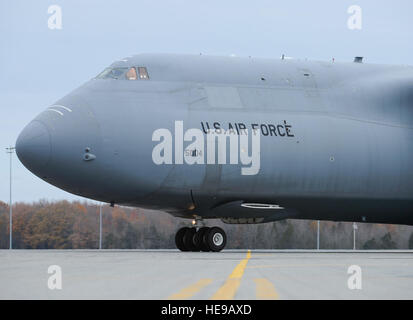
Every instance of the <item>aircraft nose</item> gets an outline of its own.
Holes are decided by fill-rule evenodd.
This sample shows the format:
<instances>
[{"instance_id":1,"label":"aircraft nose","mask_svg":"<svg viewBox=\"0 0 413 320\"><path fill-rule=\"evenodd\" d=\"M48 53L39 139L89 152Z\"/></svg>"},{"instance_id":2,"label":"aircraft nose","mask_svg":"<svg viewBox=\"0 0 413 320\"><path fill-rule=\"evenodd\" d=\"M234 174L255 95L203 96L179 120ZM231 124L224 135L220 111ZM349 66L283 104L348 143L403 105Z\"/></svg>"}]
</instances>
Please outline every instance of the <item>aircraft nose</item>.
<instances>
[{"instance_id":1,"label":"aircraft nose","mask_svg":"<svg viewBox=\"0 0 413 320\"><path fill-rule=\"evenodd\" d=\"M39 173L48 163L51 155L51 148L50 133L47 127L41 121L34 120L27 125L20 134L16 142L16 152L19 159L29 170L35 173Z\"/></svg>"}]
</instances>

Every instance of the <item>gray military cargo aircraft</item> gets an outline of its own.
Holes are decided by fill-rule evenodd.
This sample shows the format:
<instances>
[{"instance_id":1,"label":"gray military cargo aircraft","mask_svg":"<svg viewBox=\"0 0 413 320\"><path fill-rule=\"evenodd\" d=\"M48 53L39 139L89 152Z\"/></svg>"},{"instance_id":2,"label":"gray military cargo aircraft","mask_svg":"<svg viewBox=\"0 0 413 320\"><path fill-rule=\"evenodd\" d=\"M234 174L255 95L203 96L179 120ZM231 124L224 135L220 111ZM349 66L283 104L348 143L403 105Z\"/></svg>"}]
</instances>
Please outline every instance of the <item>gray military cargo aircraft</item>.
<instances>
[{"instance_id":1,"label":"gray military cargo aircraft","mask_svg":"<svg viewBox=\"0 0 413 320\"><path fill-rule=\"evenodd\" d=\"M202 227L202 219L218 218L227 223L262 223L290 218L404 224L413 225L413 68L406 66L385 66L362 63L361 57L350 63L319 62L196 55L140 54L115 62L101 73L45 110L24 128L16 143L17 154L22 163L33 173L47 182L71 193L107 203L163 210L177 217L193 219L194 226L180 229L176 235L177 248L184 251L221 251L227 242L223 229ZM203 150L209 136L219 136L240 138L239 144L218 145L218 159L215 163L215 146ZM250 140L242 147L242 136ZM255 162L247 156L255 152ZM254 146L253 135L260 137ZM241 157L251 160L239 163Z\"/></svg>"}]
</instances>

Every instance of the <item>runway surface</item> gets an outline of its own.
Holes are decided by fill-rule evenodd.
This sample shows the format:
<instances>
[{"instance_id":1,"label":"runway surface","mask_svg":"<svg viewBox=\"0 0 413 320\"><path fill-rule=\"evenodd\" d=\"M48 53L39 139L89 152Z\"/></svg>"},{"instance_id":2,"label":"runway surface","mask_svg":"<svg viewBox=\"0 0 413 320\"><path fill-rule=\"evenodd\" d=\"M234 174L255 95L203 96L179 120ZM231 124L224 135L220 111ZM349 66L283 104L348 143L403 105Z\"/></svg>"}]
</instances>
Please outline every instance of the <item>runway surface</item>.
<instances>
[{"instance_id":1,"label":"runway surface","mask_svg":"<svg viewBox=\"0 0 413 320\"><path fill-rule=\"evenodd\" d=\"M220 253L184 253L173 250L156 250L152 251L130 250L0 250L0 299L413 299L413 251L385 252L371 252L331 251L319 252L299 251L227 250ZM57 272L47 273L50 265L59 265L62 275L62 289L52 289L48 288L49 278L58 276ZM350 289L348 284L350 276L350 287L360 283L354 280L355 273L348 273L348 268L355 265L361 268L361 289Z\"/></svg>"}]
</instances>

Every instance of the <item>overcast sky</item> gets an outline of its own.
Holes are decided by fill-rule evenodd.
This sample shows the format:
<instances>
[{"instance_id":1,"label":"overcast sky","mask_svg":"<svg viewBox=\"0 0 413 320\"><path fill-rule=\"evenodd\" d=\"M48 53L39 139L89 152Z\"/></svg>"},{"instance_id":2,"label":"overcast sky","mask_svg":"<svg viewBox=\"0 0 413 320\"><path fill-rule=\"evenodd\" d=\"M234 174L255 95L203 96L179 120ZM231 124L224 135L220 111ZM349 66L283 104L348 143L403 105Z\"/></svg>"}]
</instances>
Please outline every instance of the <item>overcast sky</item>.
<instances>
[{"instance_id":1,"label":"overcast sky","mask_svg":"<svg viewBox=\"0 0 413 320\"><path fill-rule=\"evenodd\" d=\"M9 161L4 148L15 143L18 134L29 121L59 98L94 76L115 60L130 55L143 52L194 53L278 58L283 54L293 57L323 60L351 61L354 56L366 56L366 63L413 64L413 0L384 1L380 0L290 0L286 1L234 0L104 0L0 0L0 99L1 115L0 138L0 200L8 202L9 194ZM14 155L13 199L17 201L35 201L41 199L72 199L79 198L47 184L29 172ZM48 7L56 4L62 9L62 29L49 29L48 24ZM348 28L349 8L357 4L362 10L362 30L352 30Z\"/></svg>"}]
</instances>

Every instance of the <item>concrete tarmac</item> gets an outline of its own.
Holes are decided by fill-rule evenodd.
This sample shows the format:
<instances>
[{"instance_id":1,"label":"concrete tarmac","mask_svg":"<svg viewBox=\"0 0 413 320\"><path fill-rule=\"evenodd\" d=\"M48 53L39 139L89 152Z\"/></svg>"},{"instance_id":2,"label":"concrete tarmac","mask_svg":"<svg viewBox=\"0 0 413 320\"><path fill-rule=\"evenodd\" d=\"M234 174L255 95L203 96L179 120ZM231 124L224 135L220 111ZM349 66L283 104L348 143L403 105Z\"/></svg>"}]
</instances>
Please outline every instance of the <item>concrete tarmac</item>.
<instances>
[{"instance_id":1,"label":"concrete tarmac","mask_svg":"<svg viewBox=\"0 0 413 320\"><path fill-rule=\"evenodd\" d=\"M413 251L385 251L357 252L349 251L259 250L228 250L218 253L185 253L172 250L0 250L0 299L211 299L408 299L413 299ZM59 267L61 271L61 289L52 288L58 286ZM59 266L52 268L48 274L49 266Z\"/></svg>"}]
</instances>

